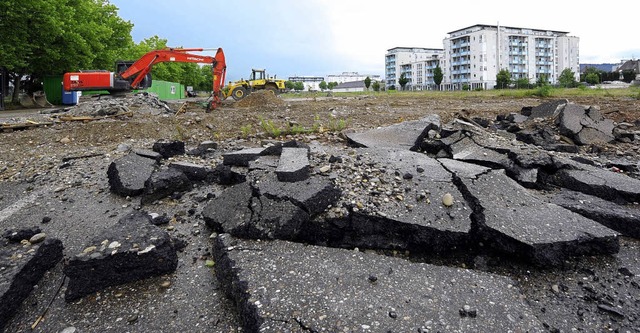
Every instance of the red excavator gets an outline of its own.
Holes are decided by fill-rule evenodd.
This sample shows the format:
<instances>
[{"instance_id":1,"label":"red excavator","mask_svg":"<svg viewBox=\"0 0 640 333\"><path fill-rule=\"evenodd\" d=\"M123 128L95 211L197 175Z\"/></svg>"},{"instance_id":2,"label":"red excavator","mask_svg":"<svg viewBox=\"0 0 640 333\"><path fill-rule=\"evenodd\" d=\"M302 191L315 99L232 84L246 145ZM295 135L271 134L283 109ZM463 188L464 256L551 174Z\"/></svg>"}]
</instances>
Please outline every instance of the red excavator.
<instances>
[{"instance_id":1,"label":"red excavator","mask_svg":"<svg viewBox=\"0 0 640 333\"><path fill-rule=\"evenodd\" d=\"M136 61L116 61L116 73L103 70L97 70L65 73L63 77L63 87L65 91L100 90L106 90L113 94L130 91L134 89L144 89L151 86L151 79L150 70L153 65L162 62L183 62L212 64L213 76L213 95L209 108L214 109L220 105L222 100L221 95L226 73L226 64L223 49L218 47L215 57L191 54L186 52L205 51L201 48L192 48L188 49L178 48L167 48L148 52Z\"/></svg>"}]
</instances>

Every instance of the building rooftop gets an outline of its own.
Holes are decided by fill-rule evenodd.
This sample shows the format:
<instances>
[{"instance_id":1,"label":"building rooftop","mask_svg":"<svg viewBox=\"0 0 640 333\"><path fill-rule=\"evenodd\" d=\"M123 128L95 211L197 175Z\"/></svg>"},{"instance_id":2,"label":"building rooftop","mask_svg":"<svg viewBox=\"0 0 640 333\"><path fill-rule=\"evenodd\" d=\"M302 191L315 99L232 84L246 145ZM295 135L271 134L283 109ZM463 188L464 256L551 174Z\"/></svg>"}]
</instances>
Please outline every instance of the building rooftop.
<instances>
[{"instance_id":1,"label":"building rooftop","mask_svg":"<svg viewBox=\"0 0 640 333\"><path fill-rule=\"evenodd\" d=\"M412 52L420 51L429 52L444 52L444 49L433 48L417 47L393 47L395 48L388 49L387 52L398 51L404 50L408 50Z\"/></svg>"},{"instance_id":2,"label":"building rooftop","mask_svg":"<svg viewBox=\"0 0 640 333\"><path fill-rule=\"evenodd\" d=\"M345 82L340 84L333 88L336 89L341 89L360 88L366 88L365 84L363 80L359 80L361 81L355 81Z\"/></svg>"},{"instance_id":3,"label":"building rooftop","mask_svg":"<svg viewBox=\"0 0 640 333\"><path fill-rule=\"evenodd\" d=\"M550 32L558 34L568 34L569 32L544 29L526 28L520 27L504 26L500 25L500 27L506 28L508 29L529 30L543 32ZM452 31L447 33L450 34L454 34L459 32L477 27L480 28L497 28L499 26L495 25L476 24L474 25Z\"/></svg>"}]
</instances>

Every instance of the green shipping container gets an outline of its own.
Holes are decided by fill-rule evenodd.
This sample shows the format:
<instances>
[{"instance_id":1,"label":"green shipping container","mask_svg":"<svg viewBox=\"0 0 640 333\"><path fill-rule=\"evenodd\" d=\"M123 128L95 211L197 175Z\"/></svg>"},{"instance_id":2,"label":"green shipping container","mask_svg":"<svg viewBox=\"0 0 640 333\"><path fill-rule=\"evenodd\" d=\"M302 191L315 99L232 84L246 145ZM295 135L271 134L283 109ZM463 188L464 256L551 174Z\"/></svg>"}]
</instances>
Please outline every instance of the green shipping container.
<instances>
[{"instance_id":1,"label":"green shipping container","mask_svg":"<svg viewBox=\"0 0 640 333\"><path fill-rule=\"evenodd\" d=\"M62 75L55 76L45 76L43 82L43 88L47 99L49 103L56 105L61 105L62 103L63 92L62 81Z\"/></svg>"},{"instance_id":2,"label":"green shipping container","mask_svg":"<svg viewBox=\"0 0 640 333\"><path fill-rule=\"evenodd\" d=\"M152 80L152 86L145 91L157 94L159 99L164 100L185 99L185 86L179 83L163 81L159 80Z\"/></svg>"}]
</instances>

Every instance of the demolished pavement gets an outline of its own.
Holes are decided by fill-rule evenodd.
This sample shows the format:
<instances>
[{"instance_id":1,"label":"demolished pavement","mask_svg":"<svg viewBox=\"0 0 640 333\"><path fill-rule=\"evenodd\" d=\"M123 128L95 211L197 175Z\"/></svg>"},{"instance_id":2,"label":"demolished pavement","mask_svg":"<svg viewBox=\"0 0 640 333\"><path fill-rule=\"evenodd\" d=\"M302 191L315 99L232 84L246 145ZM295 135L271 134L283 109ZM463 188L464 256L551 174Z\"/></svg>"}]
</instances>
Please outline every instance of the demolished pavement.
<instances>
[{"instance_id":1,"label":"demolished pavement","mask_svg":"<svg viewBox=\"0 0 640 333\"><path fill-rule=\"evenodd\" d=\"M93 327L68 312L86 303L91 307L117 300L133 282L157 281L165 292L142 286L144 299L168 292L171 279L187 279L180 271L192 272L189 263L211 268L197 272L211 276L198 280L204 290L190 291L213 307L230 299L229 313L202 323L209 330L241 326L245 332L361 331L366 332L564 331L600 327L630 328L636 325L639 295L637 249L640 191L637 164L627 164L629 172L614 171L612 165L580 152L605 144L636 142L635 134L605 119L597 109L559 100L487 121L462 117L443 125L437 115L363 132L352 132L328 142L291 140L244 147L206 144L188 151L183 142L162 140L100 161L103 171L94 182L104 187L91 195L83 189L67 189L64 204L77 208L72 212L38 211L48 218L46 226L89 221L93 227L58 241L56 259L65 245L62 269L54 270L57 260L47 259L27 280L19 269L18 252L40 253L29 240L11 246L39 232L13 228L7 231L3 245L2 297L18 299L4 312L11 317L34 286L64 275L64 301L55 302L47 317L65 312L64 321L43 321L38 328L45 331ZM130 313L113 318L102 330L121 331L134 324L142 331L187 327L182 320L159 309L159 314L143 313L144 303ZM534 289L539 276L551 277L569 268L575 278ZM18 224L22 209L16 206L16 213L1 218L10 224ZM7 327L14 332L26 326L19 314ZM567 307L549 295L570 299L578 308ZM608 293L606 283L622 287L619 293ZM201 254L188 259L181 251L190 251ZM614 277L605 282L599 276L613 273ZM79 207L97 206L82 214ZM17 286L18 281L29 281L28 286ZM46 294L57 299L55 290Z\"/></svg>"}]
</instances>

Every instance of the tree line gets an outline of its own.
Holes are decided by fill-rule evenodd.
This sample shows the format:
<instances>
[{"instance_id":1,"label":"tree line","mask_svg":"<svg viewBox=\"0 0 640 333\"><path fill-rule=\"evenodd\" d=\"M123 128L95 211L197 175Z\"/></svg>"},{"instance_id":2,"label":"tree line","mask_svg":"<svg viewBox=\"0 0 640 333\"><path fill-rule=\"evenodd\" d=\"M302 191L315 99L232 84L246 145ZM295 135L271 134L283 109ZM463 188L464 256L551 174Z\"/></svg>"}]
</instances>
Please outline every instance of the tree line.
<instances>
[{"instance_id":1,"label":"tree line","mask_svg":"<svg viewBox=\"0 0 640 333\"><path fill-rule=\"evenodd\" d=\"M138 43L133 42L131 31L134 25L118 16L118 8L107 0L1 0L0 5L0 69L7 79L3 90L8 91L9 82L13 87L12 102L17 101L19 92L23 90L29 93L41 90L44 78L50 75L61 75L66 72L94 69L115 71L115 61L120 60L136 60L148 51L167 47L167 40L156 36L150 37ZM178 81L197 90L211 90L212 82L212 66L202 66L192 63L161 63L152 68L153 79L161 80Z\"/></svg>"}]
</instances>

